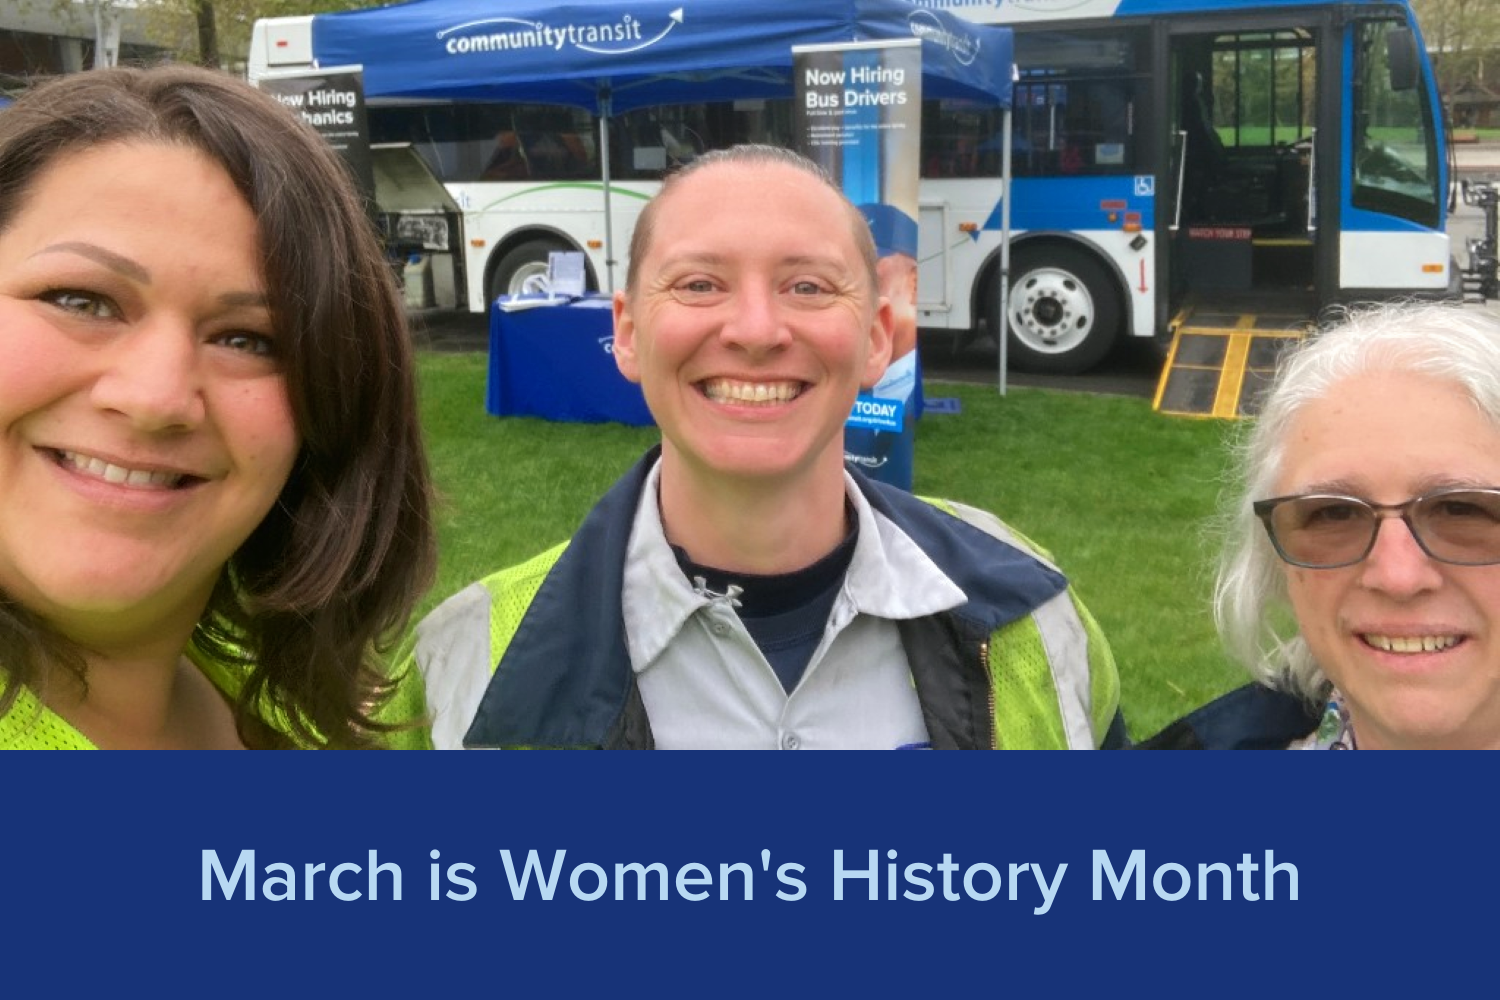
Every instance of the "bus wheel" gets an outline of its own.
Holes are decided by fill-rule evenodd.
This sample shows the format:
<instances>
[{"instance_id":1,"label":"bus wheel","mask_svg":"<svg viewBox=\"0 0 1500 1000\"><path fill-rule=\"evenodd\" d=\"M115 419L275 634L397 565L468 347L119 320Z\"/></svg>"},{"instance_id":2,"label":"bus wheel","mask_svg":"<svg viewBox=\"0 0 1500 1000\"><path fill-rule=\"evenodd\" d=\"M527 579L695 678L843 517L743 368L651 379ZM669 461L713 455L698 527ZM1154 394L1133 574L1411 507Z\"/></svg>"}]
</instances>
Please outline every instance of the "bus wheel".
<instances>
[{"instance_id":1,"label":"bus wheel","mask_svg":"<svg viewBox=\"0 0 1500 1000\"><path fill-rule=\"evenodd\" d=\"M538 238L525 241L512 248L501 257L492 273L489 289L490 302L502 295L518 295L525 290L534 291L538 288L527 289L523 287L528 279L546 277L550 252L570 250L560 239Z\"/></svg>"},{"instance_id":2,"label":"bus wheel","mask_svg":"<svg viewBox=\"0 0 1500 1000\"><path fill-rule=\"evenodd\" d=\"M1113 344L1119 324L1118 300L1108 276L1099 264L1082 252L1064 247L1017 250L1012 266L1012 284L1008 302L1010 343L1009 361L1017 370L1059 374L1077 374L1100 362ZM987 308L992 312L998 305L992 302Z\"/></svg>"}]
</instances>

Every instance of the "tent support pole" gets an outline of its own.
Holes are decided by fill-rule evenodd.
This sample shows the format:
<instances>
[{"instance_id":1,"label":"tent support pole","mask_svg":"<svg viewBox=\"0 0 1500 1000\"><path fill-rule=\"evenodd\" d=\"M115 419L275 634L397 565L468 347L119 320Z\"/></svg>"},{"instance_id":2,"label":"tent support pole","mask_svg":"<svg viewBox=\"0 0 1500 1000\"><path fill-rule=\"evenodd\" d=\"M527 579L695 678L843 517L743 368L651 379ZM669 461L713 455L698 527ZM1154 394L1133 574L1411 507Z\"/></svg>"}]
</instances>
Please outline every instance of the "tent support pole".
<instances>
[{"instance_id":1,"label":"tent support pole","mask_svg":"<svg viewBox=\"0 0 1500 1000\"><path fill-rule=\"evenodd\" d=\"M599 90L598 105L601 166L602 170L603 207L605 238L606 290L612 296L615 289L614 275L615 263L611 203L611 177L609 124L612 112L612 99L608 87Z\"/></svg>"},{"instance_id":2,"label":"tent support pole","mask_svg":"<svg viewBox=\"0 0 1500 1000\"><path fill-rule=\"evenodd\" d=\"M1012 106L1008 103L1003 111L1001 236L996 337L998 341L998 393L1005 397L1007 390L1008 346L1008 307L1010 276L1010 235L1012 191Z\"/></svg>"}]
</instances>

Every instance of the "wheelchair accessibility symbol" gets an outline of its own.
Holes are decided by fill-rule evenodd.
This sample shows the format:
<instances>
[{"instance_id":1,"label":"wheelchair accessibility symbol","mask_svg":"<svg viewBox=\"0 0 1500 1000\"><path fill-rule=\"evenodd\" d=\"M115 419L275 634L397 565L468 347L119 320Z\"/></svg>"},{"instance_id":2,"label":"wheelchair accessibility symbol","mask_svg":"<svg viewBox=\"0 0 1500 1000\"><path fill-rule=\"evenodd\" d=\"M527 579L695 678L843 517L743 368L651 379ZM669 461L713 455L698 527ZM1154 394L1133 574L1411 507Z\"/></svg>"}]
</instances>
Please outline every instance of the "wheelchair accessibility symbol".
<instances>
[{"instance_id":1,"label":"wheelchair accessibility symbol","mask_svg":"<svg viewBox=\"0 0 1500 1000\"><path fill-rule=\"evenodd\" d=\"M1134 194L1139 197L1150 197L1154 196L1154 176L1150 175L1138 175L1134 177Z\"/></svg>"}]
</instances>

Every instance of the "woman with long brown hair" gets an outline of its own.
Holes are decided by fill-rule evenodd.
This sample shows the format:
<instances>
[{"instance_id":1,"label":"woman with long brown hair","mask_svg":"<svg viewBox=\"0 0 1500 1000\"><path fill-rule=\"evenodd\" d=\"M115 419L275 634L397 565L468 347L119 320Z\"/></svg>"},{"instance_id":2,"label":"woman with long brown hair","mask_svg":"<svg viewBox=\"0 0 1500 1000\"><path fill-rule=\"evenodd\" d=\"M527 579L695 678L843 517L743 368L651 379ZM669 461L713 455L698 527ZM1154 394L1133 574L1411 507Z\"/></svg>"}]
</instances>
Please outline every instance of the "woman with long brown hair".
<instances>
[{"instance_id":1,"label":"woman with long brown hair","mask_svg":"<svg viewBox=\"0 0 1500 1000\"><path fill-rule=\"evenodd\" d=\"M0 114L0 425L0 747L175 747L423 745L426 734L400 702L402 683L381 668L380 647L400 631L434 564L430 485L416 412L413 361L404 315L382 248L343 166L325 142L269 97L223 74L183 66L78 73L41 85Z\"/></svg>"}]
</instances>

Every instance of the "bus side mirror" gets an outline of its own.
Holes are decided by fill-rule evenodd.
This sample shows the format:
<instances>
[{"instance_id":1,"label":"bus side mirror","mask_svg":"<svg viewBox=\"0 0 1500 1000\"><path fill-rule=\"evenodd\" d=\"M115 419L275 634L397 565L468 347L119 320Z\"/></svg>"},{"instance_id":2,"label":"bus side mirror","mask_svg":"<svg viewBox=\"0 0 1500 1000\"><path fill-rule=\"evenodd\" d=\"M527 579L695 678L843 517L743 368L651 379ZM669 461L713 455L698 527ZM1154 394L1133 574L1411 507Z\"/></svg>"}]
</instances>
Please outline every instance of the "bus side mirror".
<instances>
[{"instance_id":1,"label":"bus side mirror","mask_svg":"<svg viewBox=\"0 0 1500 1000\"><path fill-rule=\"evenodd\" d=\"M1397 92L1413 90L1417 85L1419 76L1419 61L1414 32L1409 27L1393 27L1387 35L1387 57L1389 72L1389 82L1391 90Z\"/></svg>"}]
</instances>

